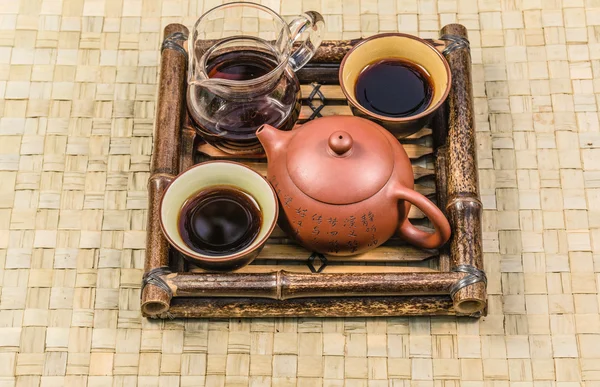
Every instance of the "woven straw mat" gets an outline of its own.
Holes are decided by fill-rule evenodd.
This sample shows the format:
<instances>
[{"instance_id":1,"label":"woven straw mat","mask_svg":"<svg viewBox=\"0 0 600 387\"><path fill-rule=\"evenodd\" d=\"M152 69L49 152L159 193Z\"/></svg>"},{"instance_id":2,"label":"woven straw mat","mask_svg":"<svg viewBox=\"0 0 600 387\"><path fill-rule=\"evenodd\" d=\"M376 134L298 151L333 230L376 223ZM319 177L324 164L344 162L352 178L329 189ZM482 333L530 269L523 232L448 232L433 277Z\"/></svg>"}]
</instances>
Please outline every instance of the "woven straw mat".
<instances>
[{"instance_id":1,"label":"woven straw mat","mask_svg":"<svg viewBox=\"0 0 600 387\"><path fill-rule=\"evenodd\" d=\"M242 386L455 387L551 387L600 386L600 127L597 114L600 102L600 0L316 0L264 2L286 17L312 9L325 15L328 39L356 38L384 31L399 31L437 38L439 27L456 21L468 26L472 50L479 167L484 212L485 264L488 275L489 315L483 319L415 318L204 320L148 321L140 316L140 287L144 256L148 169L150 163L162 27L174 21L191 27L196 18L218 2L197 0L0 0L0 387Z\"/></svg>"}]
</instances>

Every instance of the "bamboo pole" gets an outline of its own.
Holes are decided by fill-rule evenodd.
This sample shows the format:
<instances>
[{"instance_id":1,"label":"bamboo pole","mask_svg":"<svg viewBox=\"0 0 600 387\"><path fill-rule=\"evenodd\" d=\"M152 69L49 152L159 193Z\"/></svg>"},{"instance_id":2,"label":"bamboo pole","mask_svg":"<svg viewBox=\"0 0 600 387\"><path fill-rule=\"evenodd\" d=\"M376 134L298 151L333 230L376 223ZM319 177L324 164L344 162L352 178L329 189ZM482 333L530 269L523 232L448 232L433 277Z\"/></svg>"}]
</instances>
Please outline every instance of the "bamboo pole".
<instances>
[{"instance_id":1,"label":"bamboo pole","mask_svg":"<svg viewBox=\"0 0 600 387\"><path fill-rule=\"evenodd\" d=\"M458 37L458 41L450 42L446 50L446 56L452 72L452 89L448 99L447 182L447 203L446 208L453 231L450 247L452 270L470 270L466 282L458 283L452 294L455 310L460 313L468 314L484 310L486 303L486 286L483 271L482 230L481 218L482 214L482 206L479 195L473 98L471 71L471 58L468 44L464 44L468 33L464 26L457 24L450 24L441 29L441 34L450 39Z\"/></svg>"},{"instance_id":2,"label":"bamboo pole","mask_svg":"<svg viewBox=\"0 0 600 387\"><path fill-rule=\"evenodd\" d=\"M161 70L160 74L153 154L151 166L151 176L149 182L149 203L145 265L145 271L141 308L143 314L147 316L163 315L168 312L171 298L171 294L168 288L156 281L156 272L169 267L168 243L164 237L160 228L160 218L159 209L162 196L171 179L179 172L179 157L182 110L184 103L185 80L187 63L186 56L183 52L168 47L162 50L161 59ZM187 35L188 31L186 27L180 24L170 24L164 28L164 36L169 37L176 33ZM183 40L178 40L179 44L183 44Z\"/></svg>"},{"instance_id":3,"label":"bamboo pole","mask_svg":"<svg viewBox=\"0 0 600 387\"><path fill-rule=\"evenodd\" d=\"M252 297L285 300L296 298L345 296L349 297L376 296L437 295L448 294L454 283L464 277L465 273L450 273L428 272L411 273L399 272L367 273L299 273L281 270L268 273L173 273L160 276L171 290L173 297Z\"/></svg>"}]
</instances>

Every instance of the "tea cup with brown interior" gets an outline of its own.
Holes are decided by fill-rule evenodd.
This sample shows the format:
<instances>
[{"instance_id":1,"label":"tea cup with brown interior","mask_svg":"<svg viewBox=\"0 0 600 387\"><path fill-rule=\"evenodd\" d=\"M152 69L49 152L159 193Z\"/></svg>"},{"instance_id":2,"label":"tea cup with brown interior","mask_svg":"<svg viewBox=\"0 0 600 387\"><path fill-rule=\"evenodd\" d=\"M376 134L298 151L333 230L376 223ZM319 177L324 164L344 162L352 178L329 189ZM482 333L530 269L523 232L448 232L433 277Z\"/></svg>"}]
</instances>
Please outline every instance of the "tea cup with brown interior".
<instances>
[{"instance_id":1,"label":"tea cup with brown interior","mask_svg":"<svg viewBox=\"0 0 600 387\"><path fill-rule=\"evenodd\" d=\"M278 214L278 204L276 193L266 179L256 172L242 164L228 161L209 161L194 166L177 176L166 189L161 202L160 211L160 222L162 230L169 243L189 260L200 267L210 270L234 270L252 262L260 252L276 225Z\"/></svg>"},{"instance_id":2,"label":"tea cup with brown interior","mask_svg":"<svg viewBox=\"0 0 600 387\"><path fill-rule=\"evenodd\" d=\"M367 118L381 125L400 138L411 135L426 125L433 114L444 102L448 95L451 83L451 74L449 66L443 55L429 42L411 35L400 33L383 33L364 39L350 50L341 63L339 74L339 82L354 115Z\"/></svg>"}]
</instances>

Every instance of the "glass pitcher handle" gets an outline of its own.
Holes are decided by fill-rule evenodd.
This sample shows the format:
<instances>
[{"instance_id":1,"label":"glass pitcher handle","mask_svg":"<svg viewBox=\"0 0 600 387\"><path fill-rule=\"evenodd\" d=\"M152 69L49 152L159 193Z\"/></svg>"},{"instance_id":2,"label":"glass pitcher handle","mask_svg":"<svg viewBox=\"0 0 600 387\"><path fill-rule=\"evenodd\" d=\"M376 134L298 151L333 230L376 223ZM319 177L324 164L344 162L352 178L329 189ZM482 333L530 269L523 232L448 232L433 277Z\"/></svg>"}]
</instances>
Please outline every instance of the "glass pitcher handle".
<instances>
[{"instance_id":1,"label":"glass pitcher handle","mask_svg":"<svg viewBox=\"0 0 600 387\"><path fill-rule=\"evenodd\" d=\"M322 40L322 36L325 26L324 19L320 13L313 11L308 11L292 21L289 25L292 43L299 41L301 44L290 56L289 62L293 70L296 71L303 67L313 56L320 45ZM306 31L308 35L304 41L299 40Z\"/></svg>"}]
</instances>

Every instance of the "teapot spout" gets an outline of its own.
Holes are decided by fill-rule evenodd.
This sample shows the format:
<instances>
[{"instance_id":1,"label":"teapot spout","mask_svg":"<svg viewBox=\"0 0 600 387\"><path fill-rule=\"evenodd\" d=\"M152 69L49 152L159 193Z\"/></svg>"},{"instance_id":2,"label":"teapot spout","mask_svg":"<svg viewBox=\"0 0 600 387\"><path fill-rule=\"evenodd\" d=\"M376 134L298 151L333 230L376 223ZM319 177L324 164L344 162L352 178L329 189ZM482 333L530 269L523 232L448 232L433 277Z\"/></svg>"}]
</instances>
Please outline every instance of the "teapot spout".
<instances>
[{"instance_id":1,"label":"teapot spout","mask_svg":"<svg viewBox=\"0 0 600 387\"><path fill-rule=\"evenodd\" d=\"M264 124L256 130L257 137L265 150L268 161L270 163L276 160L281 156L282 152L286 147L293 135L290 131L285 131L279 130L272 126L267 124Z\"/></svg>"}]
</instances>

